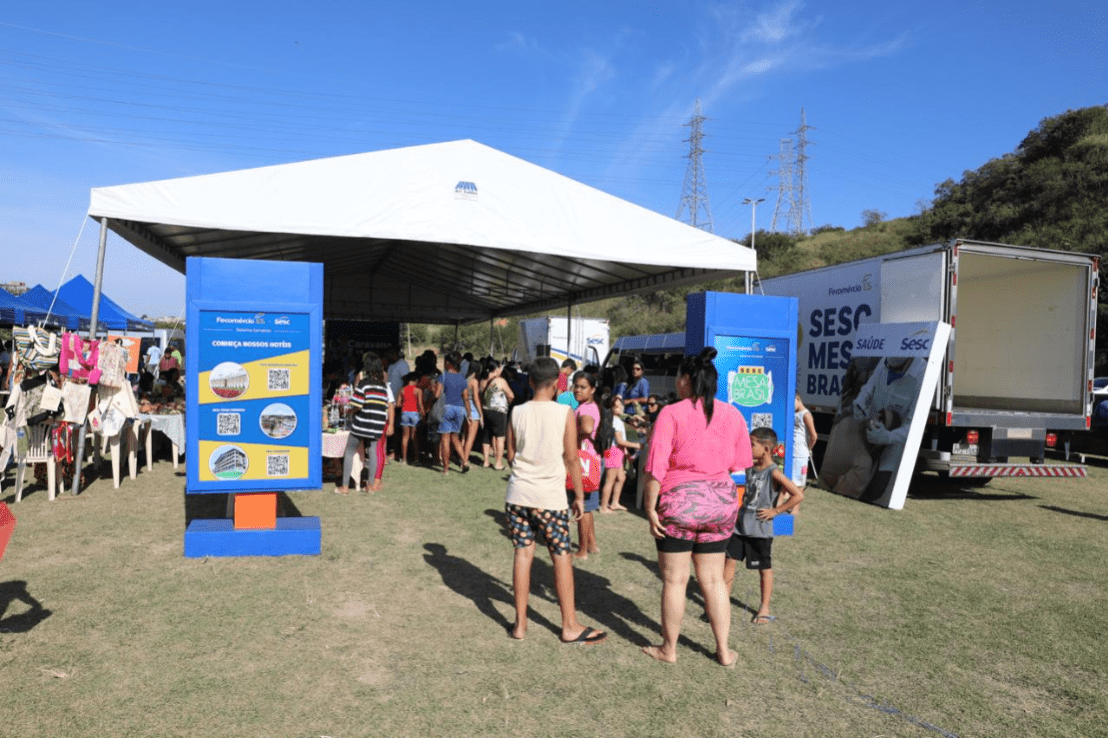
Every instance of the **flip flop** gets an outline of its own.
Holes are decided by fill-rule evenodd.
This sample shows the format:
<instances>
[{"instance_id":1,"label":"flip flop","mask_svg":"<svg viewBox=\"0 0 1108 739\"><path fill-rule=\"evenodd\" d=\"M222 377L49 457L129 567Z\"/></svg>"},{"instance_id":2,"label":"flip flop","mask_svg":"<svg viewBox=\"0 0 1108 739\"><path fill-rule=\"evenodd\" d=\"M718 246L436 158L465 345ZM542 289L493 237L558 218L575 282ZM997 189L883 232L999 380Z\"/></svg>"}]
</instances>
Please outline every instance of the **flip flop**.
<instances>
[{"instance_id":1,"label":"flip flop","mask_svg":"<svg viewBox=\"0 0 1108 739\"><path fill-rule=\"evenodd\" d=\"M767 615L756 615L751 619L751 623L757 625L763 625L775 622L777 620L775 616L766 614Z\"/></svg>"},{"instance_id":2,"label":"flip flop","mask_svg":"<svg viewBox=\"0 0 1108 739\"><path fill-rule=\"evenodd\" d=\"M513 640L525 640L521 637L515 637L515 632L517 624L513 623L507 628L509 638Z\"/></svg>"},{"instance_id":3,"label":"flip flop","mask_svg":"<svg viewBox=\"0 0 1108 739\"><path fill-rule=\"evenodd\" d=\"M586 627L577 638L570 640L561 639L563 644L593 645L601 643L607 639L607 634L601 631L597 631L590 627Z\"/></svg>"}]
</instances>

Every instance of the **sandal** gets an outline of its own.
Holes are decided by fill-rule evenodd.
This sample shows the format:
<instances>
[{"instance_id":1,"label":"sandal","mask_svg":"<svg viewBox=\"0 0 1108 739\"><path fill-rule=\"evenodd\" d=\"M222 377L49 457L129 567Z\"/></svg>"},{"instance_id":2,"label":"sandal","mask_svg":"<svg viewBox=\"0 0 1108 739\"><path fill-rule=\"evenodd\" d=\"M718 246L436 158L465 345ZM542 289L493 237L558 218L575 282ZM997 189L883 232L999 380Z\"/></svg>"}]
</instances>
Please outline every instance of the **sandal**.
<instances>
[{"instance_id":1,"label":"sandal","mask_svg":"<svg viewBox=\"0 0 1108 739\"><path fill-rule=\"evenodd\" d=\"M574 639L569 640L561 639L562 643L568 645L572 644L585 646L598 644L606 640L608 636L606 632L594 630L592 627L585 627L581 633Z\"/></svg>"}]
</instances>

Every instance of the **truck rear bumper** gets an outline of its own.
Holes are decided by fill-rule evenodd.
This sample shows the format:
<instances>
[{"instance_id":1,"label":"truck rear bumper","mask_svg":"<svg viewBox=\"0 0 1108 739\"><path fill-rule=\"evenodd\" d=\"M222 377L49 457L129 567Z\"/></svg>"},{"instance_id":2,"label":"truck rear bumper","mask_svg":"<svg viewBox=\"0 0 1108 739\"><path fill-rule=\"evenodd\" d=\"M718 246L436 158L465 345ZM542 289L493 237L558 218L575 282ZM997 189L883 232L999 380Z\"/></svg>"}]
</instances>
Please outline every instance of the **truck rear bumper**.
<instances>
[{"instance_id":1,"label":"truck rear bumper","mask_svg":"<svg viewBox=\"0 0 1108 739\"><path fill-rule=\"evenodd\" d=\"M1037 464L1028 464L1008 463L1002 464L980 463L951 463L948 470L950 478L1009 477L1054 477L1085 478L1087 474L1087 467L1083 465Z\"/></svg>"}]
</instances>

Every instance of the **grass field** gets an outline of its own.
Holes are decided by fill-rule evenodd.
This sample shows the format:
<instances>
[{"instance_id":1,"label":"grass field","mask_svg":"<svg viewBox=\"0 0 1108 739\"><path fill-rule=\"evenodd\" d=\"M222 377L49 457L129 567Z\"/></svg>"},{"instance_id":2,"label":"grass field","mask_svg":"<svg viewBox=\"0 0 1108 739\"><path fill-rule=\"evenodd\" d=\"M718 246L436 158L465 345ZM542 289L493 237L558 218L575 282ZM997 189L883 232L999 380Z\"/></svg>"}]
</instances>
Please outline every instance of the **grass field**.
<instances>
[{"instance_id":1,"label":"grass field","mask_svg":"<svg viewBox=\"0 0 1108 739\"><path fill-rule=\"evenodd\" d=\"M511 641L511 549L503 530L504 474L479 468L445 478L427 469L388 466L383 493L367 494L293 493L283 500L288 513L321 517L324 553L318 557L185 559L181 548L186 517L221 514L220 496L183 496L183 476L163 462L117 490L101 479L80 496L49 502L39 489L12 505L10 482L3 491L19 522L0 566L0 672L4 678L0 734L15 736L131 735L730 736L1104 735L1108 730L1108 613L1104 599L1108 573L1108 470L1092 465L1090 480L997 480L976 492L925 481L914 488L904 511L890 512L812 489L798 520L798 536L775 543L775 625L752 626L747 608L757 601L757 577L741 570L734 591L732 646L741 653L738 670L724 670L711 659L712 640L698 595L691 593L677 665L658 664L638 651L658 636L660 585L645 521L634 513L600 516L597 525L601 552L576 568L581 621L610 632L607 643L591 648L561 646L555 633L558 618L548 557L536 558L531 627L524 642Z\"/></svg>"}]
</instances>

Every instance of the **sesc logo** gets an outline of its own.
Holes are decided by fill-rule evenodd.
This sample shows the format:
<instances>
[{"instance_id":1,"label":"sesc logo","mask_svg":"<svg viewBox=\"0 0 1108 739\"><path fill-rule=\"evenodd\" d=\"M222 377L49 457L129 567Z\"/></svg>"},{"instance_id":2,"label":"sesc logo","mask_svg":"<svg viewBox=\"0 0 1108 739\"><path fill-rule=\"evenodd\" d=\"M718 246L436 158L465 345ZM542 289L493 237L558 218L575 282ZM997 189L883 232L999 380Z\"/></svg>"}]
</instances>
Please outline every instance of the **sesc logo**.
<instances>
[{"instance_id":1,"label":"sesc logo","mask_svg":"<svg viewBox=\"0 0 1108 739\"><path fill-rule=\"evenodd\" d=\"M904 338L901 343L900 348L901 351L929 351L930 347L930 339L922 339Z\"/></svg>"},{"instance_id":2,"label":"sesc logo","mask_svg":"<svg viewBox=\"0 0 1108 739\"><path fill-rule=\"evenodd\" d=\"M287 326L291 324L290 319L286 316L282 316L274 319L274 324L280 326Z\"/></svg>"}]
</instances>

